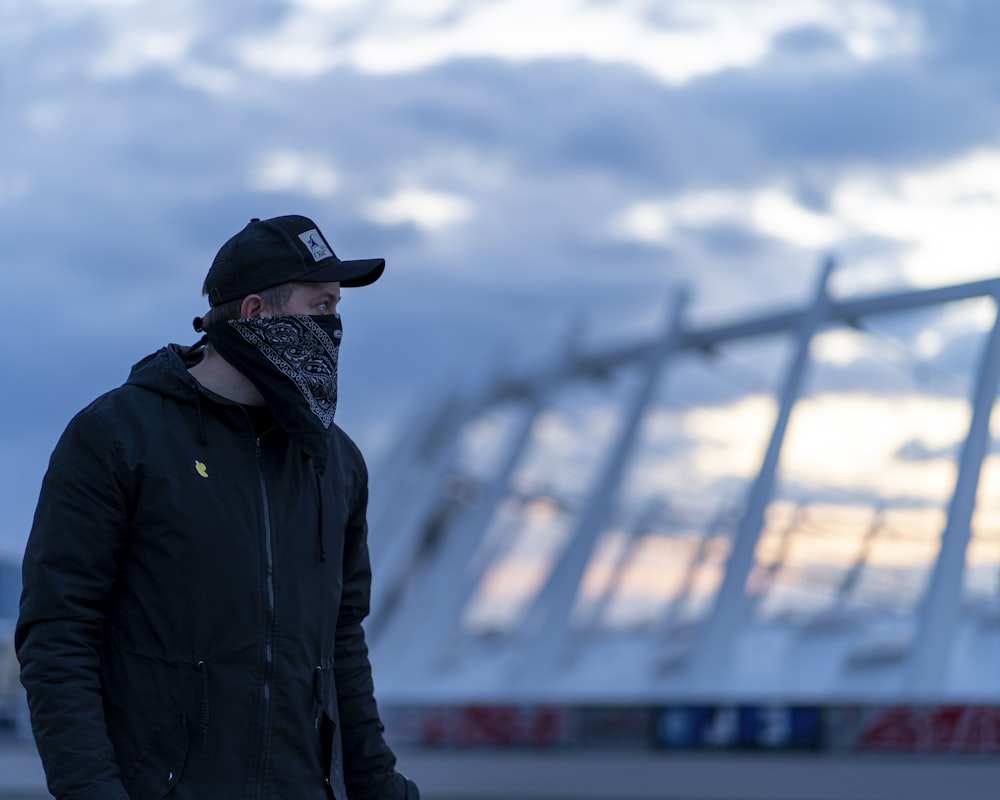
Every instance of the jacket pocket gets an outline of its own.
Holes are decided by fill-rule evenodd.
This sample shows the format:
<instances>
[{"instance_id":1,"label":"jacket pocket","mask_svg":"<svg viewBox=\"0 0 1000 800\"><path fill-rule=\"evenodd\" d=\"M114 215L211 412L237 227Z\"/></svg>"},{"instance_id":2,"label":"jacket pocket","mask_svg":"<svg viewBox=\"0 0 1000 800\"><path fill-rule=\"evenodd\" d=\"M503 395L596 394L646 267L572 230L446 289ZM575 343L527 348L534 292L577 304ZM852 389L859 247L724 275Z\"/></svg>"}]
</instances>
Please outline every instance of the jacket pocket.
<instances>
[{"instance_id":1,"label":"jacket pocket","mask_svg":"<svg viewBox=\"0 0 1000 800\"><path fill-rule=\"evenodd\" d=\"M188 759L190 744L187 719L178 709L167 713L154 728L147 742L143 745L134 762L124 775L123 780L131 800L160 800L171 792L180 780Z\"/></svg>"}]
</instances>

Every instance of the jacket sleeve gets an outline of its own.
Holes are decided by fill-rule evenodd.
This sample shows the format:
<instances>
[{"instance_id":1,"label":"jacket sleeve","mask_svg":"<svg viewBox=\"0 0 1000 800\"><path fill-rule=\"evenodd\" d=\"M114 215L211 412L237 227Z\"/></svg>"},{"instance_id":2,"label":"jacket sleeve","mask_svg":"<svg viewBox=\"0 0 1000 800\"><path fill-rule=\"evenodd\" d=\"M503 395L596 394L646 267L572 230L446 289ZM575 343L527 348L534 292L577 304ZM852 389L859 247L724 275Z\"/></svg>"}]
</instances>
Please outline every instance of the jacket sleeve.
<instances>
[{"instance_id":1,"label":"jacket sleeve","mask_svg":"<svg viewBox=\"0 0 1000 800\"><path fill-rule=\"evenodd\" d=\"M395 770L396 758L383 736L384 729L375 701L372 674L362 622L370 610L371 571L367 540L366 508L367 504L367 474L363 474L358 495L355 499L345 539L343 591L337 629L334 664L336 689L341 726L346 788L350 798L360 800L419 800L420 795L416 785Z\"/></svg>"},{"instance_id":2,"label":"jacket sleeve","mask_svg":"<svg viewBox=\"0 0 1000 800\"><path fill-rule=\"evenodd\" d=\"M32 727L50 790L55 797L88 800L127 800L106 728L99 674L103 629L127 525L127 514L114 446L96 412L84 411L72 420L54 450L43 483L23 562L23 590L14 640L30 707Z\"/></svg>"}]
</instances>

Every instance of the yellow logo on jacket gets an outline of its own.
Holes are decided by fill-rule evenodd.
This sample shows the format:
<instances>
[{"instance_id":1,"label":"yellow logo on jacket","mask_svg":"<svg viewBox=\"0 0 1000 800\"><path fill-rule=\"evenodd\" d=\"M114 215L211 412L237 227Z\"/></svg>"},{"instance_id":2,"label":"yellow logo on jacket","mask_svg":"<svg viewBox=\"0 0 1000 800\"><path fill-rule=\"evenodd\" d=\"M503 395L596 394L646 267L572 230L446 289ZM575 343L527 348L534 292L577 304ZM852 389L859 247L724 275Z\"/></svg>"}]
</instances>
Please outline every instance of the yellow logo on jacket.
<instances>
[{"instance_id":1,"label":"yellow logo on jacket","mask_svg":"<svg viewBox=\"0 0 1000 800\"><path fill-rule=\"evenodd\" d=\"M208 470L206 464L196 459L194 463L195 470L200 477L204 478L208 478Z\"/></svg>"}]
</instances>

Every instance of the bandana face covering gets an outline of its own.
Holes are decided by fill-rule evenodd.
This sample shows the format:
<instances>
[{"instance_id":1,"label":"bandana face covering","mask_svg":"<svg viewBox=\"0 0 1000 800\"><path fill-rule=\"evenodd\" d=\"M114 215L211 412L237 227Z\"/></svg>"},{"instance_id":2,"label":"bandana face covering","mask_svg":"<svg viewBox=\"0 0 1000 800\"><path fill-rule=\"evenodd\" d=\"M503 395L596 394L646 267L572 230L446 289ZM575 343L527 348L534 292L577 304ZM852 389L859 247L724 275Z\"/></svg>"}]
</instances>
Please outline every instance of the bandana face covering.
<instances>
[{"instance_id":1,"label":"bandana face covering","mask_svg":"<svg viewBox=\"0 0 1000 800\"><path fill-rule=\"evenodd\" d=\"M333 421L337 403L337 365L342 329L339 315L296 315L232 320L210 326L205 332L206 338L224 359L248 378L258 389L280 425L322 466L327 458L327 433Z\"/></svg>"}]
</instances>

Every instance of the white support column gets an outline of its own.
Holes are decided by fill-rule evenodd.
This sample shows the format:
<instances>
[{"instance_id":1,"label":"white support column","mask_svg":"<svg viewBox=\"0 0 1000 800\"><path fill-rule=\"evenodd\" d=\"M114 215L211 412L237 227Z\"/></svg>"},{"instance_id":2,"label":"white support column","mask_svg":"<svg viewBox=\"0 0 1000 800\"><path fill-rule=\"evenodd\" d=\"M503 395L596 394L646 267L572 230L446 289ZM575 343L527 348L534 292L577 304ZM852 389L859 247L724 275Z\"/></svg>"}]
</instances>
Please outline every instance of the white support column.
<instances>
[{"instance_id":1,"label":"white support column","mask_svg":"<svg viewBox=\"0 0 1000 800\"><path fill-rule=\"evenodd\" d=\"M475 409L482 407L489 385L482 379L478 388L449 405L428 452L418 462L410 464L409 473L403 481L405 492L394 497L379 521L379 548L372 550L373 574L371 593L371 614L365 626L371 641L377 641L385 622L393 612L393 607L424 544L431 518L443 497L445 484L452 471L462 431Z\"/></svg>"},{"instance_id":2,"label":"white support column","mask_svg":"<svg viewBox=\"0 0 1000 800\"><path fill-rule=\"evenodd\" d=\"M395 610L378 642L377 656L382 663L400 663L405 652L405 670L438 669L453 657L456 643L461 640L461 623L464 610L490 563L492 554L482 552L484 536L500 504L510 491L511 479L529 444L536 419L545 407L550 389L556 385L557 370L552 368L549 382L539 382L523 401L525 407L507 441L507 446L496 472L465 511L459 513L443 536L436 556L430 563L418 586L408 593L406 607ZM556 366L577 357L579 349L580 325L574 321L568 330L565 344L555 357Z\"/></svg>"},{"instance_id":3,"label":"white support column","mask_svg":"<svg viewBox=\"0 0 1000 800\"><path fill-rule=\"evenodd\" d=\"M436 669L453 656L454 643L461 637L461 623L464 609L490 563L488 554L476 553L484 544L483 538L499 504L509 492L511 476L522 458L530 438L535 420L544 406L544 392L534 396L512 435L500 469L467 511L459 515L441 543L441 550L421 580L421 584L408 599L407 608L398 608L385 636L393 652L379 652L379 659L393 663L406 651L406 669L410 671L428 668Z\"/></svg>"},{"instance_id":4,"label":"white support column","mask_svg":"<svg viewBox=\"0 0 1000 800\"><path fill-rule=\"evenodd\" d=\"M735 533L722 584L718 590L712 610L699 635L689 677L696 689L707 692L715 691L728 665L728 651L733 637L746 617L746 582L754 561L756 548L764 521L765 512L772 496L783 443L792 411L798 399L810 359L810 346L815 333L826 317L830 303L827 291L828 280L835 266L831 258L823 264L812 304L801 316L795 330L797 346L789 366L781 392L778 412L773 431L758 474L750 489L742 519Z\"/></svg>"},{"instance_id":5,"label":"white support column","mask_svg":"<svg viewBox=\"0 0 1000 800\"><path fill-rule=\"evenodd\" d=\"M566 550L554 567L545 584L534 599L526 618L529 624L540 617L541 623L537 629L526 631L528 639L521 651L522 665L521 674L531 674L533 679L540 670L552 669L552 662L571 628L571 615L583 575L591 559L595 544L608 525L627 464L634 450L640 425L651 402L663 365L682 342L684 309L688 298L686 290L678 290L670 307L670 320L666 331L657 345L651 348L639 384L627 410L621 430L599 477L589 491Z\"/></svg>"},{"instance_id":6,"label":"white support column","mask_svg":"<svg viewBox=\"0 0 1000 800\"><path fill-rule=\"evenodd\" d=\"M986 340L972 397L972 414L968 433L960 454L956 485L949 505L946 526L942 533L939 553L919 611L919 625L907 675L906 690L922 699L943 691L952 641L960 616L967 547L971 537L971 526L982 463L990 442L989 424L1000 381L1000 312ZM996 307L1000 298L995 294L993 298Z\"/></svg>"}]
</instances>

